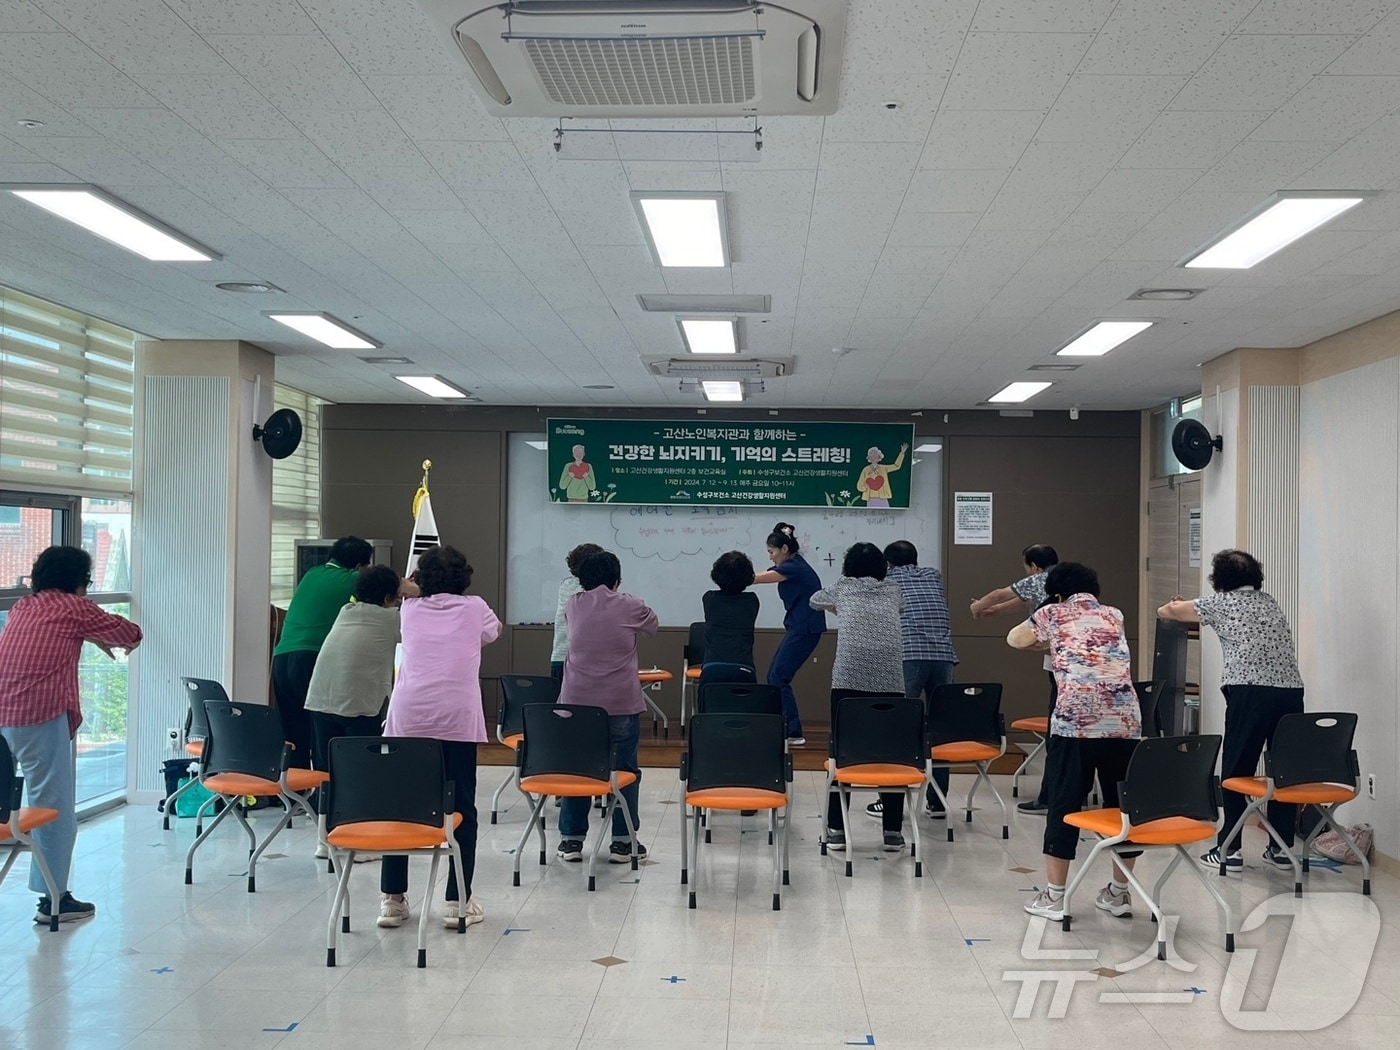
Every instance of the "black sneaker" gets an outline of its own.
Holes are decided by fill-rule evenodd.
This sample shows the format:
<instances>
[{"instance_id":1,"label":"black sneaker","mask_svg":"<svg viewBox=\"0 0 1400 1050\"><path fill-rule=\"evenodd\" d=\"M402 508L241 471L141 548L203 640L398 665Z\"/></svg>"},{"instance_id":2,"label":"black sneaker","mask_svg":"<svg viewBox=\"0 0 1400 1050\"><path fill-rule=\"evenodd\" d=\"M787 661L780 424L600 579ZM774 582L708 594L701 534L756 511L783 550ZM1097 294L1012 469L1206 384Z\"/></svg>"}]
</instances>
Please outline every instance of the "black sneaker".
<instances>
[{"instance_id":1,"label":"black sneaker","mask_svg":"<svg viewBox=\"0 0 1400 1050\"><path fill-rule=\"evenodd\" d=\"M612 841L609 852L609 862L616 864L629 863L633 857L631 842L626 840ZM636 849L636 857L639 863L647 859L648 849L638 841Z\"/></svg>"},{"instance_id":2,"label":"black sneaker","mask_svg":"<svg viewBox=\"0 0 1400 1050\"><path fill-rule=\"evenodd\" d=\"M866 811L867 815L873 818L878 819L882 818L884 810L883 801L878 799L870 803L866 807Z\"/></svg>"},{"instance_id":3,"label":"black sneaker","mask_svg":"<svg viewBox=\"0 0 1400 1050\"><path fill-rule=\"evenodd\" d=\"M1293 865L1290 855L1275 844L1271 843L1262 853L1262 860L1271 865L1286 869L1291 869Z\"/></svg>"},{"instance_id":4,"label":"black sneaker","mask_svg":"<svg viewBox=\"0 0 1400 1050\"><path fill-rule=\"evenodd\" d=\"M947 816L947 810L941 807L935 807L930 804L926 804L924 811L924 815L929 819L936 820L944 820Z\"/></svg>"},{"instance_id":5,"label":"black sneaker","mask_svg":"<svg viewBox=\"0 0 1400 1050\"><path fill-rule=\"evenodd\" d=\"M583 841L569 839L560 841L557 851L557 856L568 862L581 862L583 853Z\"/></svg>"},{"instance_id":6,"label":"black sneaker","mask_svg":"<svg viewBox=\"0 0 1400 1050\"><path fill-rule=\"evenodd\" d=\"M900 852L905 848L906 842L903 835L899 832L885 832L883 836L883 850L886 852Z\"/></svg>"},{"instance_id":7,"label":"black sneaker","mask_svg":"<svg viewBox=\"0 0 1400 1050\"><path fill-rule=\"evenodd\" d=\"M1202 865L1208 868L1219 869L1221 865L1221 854L1219 848L1213 848L1199 857ZM1227 855L1224 862L1226 869L1243 870L1243 859L1240 851L1236 850Z\"/></svg>"},{"instance_id":8,"label":"black sneaker","mask_svg":"<svg viewBox=\"0 0 1400 1050\"><path fill-rule=\"evenodd\" d=\"M59 922L71 922L93 918L96 910L93 904L75 899L70 892L65 892L59 901ZM51 901L49 897L43 896L39 900L34 923L48 925L52 917Z\"/></svg>"},{"instance_id":9,"label":"black sneaker","mask_svg":"<svg viewBox=\"0 0 1400 1050\"><path fill-rule=\"evenodd\" d=\"M826 844L829 851L838 852L844 852L846 849L846 837L844 831L828 830L826 834Z\"/></svg>"},{"instance_id":10,"label":"black sneaker","mask_svg":"<svg viewBox=\"0 0 1400 1050\"><path fill-rule=\"evenodd\" d=\"M1021 812L1043 816L1048 812L1048 804L1036 799L1018 804L1018 810Z\"/></svg>"}]
</instances>

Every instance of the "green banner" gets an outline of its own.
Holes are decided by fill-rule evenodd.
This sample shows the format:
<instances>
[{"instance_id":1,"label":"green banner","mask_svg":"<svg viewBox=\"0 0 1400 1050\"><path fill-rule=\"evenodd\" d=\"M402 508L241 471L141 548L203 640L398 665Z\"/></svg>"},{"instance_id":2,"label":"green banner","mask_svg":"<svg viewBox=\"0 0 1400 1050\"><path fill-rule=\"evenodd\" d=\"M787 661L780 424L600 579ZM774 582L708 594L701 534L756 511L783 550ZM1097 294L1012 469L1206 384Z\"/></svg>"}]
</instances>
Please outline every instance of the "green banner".
<instances>
[{"instance_id":1,"label":"green banner","mask_svg":"<svg viewBox=\"0 0 1400 1050\"><path fill-rule=\"evenodd\" d=\"M551 419L547 421L550 497L555 502L677 505L909 508L908 456L914 435L913 425L816 422L720 422L657 420Z\"/></svg>"}]
</instances>

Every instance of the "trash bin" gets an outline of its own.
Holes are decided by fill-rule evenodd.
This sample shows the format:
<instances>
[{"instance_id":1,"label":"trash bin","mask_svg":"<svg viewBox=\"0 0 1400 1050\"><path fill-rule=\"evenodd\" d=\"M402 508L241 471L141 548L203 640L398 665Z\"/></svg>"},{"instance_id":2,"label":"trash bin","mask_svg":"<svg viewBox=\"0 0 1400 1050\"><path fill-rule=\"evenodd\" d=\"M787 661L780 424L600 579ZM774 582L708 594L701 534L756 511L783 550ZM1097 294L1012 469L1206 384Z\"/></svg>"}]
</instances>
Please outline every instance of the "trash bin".
<instances>
[{"instance_id":1,"label":"trash bin","mask_svg":"<svg viewBox=\"0 0 1400 1050\"><path fill-rule=\"evenodd\" d=\"M189 757L167 760L162 763L162 770L165 788L163 797L158 804L158 810L163 812L165 800L177 790L181 781L187 778L193 762Z\"/></svg>"}]
</instances>

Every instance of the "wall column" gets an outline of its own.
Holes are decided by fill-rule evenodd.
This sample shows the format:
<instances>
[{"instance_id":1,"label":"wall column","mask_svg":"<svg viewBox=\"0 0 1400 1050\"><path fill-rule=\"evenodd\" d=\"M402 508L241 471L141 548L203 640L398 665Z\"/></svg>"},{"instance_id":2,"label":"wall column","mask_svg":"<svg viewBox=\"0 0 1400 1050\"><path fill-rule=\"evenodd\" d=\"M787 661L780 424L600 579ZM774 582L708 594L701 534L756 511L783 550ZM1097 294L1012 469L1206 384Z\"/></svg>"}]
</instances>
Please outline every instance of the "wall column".
<instances>
[{"instance_id":1,"label":"wall column","mask_svg":"<svg viewBox=\"0 0 1400 1050\"><path fill-rule=\"evenodd\" d=\"M272 463L252 437L252 427L272 412L275 357L241 341L144 341L137 352L136 404L138 441L136 574L145 639L139 658L139 712L128 733L135 760L134 802L152 799L161 789L160 762L176 755L167 742L167 727L183 725L187 704L180 676L206 677L221 682L235 700L265 703L268 696Z\"/></svg>"}]
</instances>

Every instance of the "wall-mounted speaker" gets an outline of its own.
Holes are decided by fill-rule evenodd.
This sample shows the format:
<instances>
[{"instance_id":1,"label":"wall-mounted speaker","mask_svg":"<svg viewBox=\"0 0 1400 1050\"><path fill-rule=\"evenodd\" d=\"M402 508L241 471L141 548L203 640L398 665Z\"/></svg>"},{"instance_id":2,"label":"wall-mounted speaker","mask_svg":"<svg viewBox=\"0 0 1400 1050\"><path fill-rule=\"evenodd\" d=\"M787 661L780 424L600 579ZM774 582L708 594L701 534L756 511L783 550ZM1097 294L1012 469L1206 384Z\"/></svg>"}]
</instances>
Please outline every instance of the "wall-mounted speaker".
<instances>
[{"instance_id":1,"label":"wall-mounted speaker","mask_svg":"<svg viewBox=\"0 0 1400 1050\"><path fill-rule=\"evenodd\" d=\"M1171 443L1173 453L1179 462L1189 470L1202 470L1210 461L1214 451L1223 450L1223 440L1219 436L1212 438L1208 429L1196 419L1181 419L1172 432Z\"/></svg>"}]
</instances>

